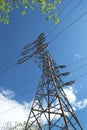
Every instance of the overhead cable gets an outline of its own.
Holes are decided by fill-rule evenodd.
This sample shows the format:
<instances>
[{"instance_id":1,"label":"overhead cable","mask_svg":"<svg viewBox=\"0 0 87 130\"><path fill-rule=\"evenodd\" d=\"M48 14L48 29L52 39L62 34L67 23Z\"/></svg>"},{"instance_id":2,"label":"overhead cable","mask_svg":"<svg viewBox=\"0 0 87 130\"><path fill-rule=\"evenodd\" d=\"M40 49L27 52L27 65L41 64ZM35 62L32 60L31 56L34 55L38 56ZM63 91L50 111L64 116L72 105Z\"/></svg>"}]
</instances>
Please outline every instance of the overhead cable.
<instances>
[{"instance_id":1,"label":"overhead cable","mask_svg":"<svg viewBox=\"0 0 87 130\"><path fill-rule=\"evenodd\" d=\"M83 61L87 60L87 56L86 58L81 59L77 61L67 64L66 66L70 66L74 64L76 64Z\"/></svg>"},{"instance_id":2,"label":"overhead cable","mask_svg":"<svg viewBox=\"0 0 87 130\"><path fill-rule=\"evenodd\" d=\"M66 16L61 19L58 25L58 26L54 26L52 30L49 32L48 33L46 37L50 35L52 33L53 33L54 30L58 28L56 27L59 27L60 24L70 15L77 9L84 0L80 0L80 2L76 4L76 5Z\"/></svg>"},{"instance_id":3,"label":"overhead cable","mask_svg":"<svg viewBox=\"0 0 87 130\"><path fill-rule=\"evenodd\" d=\"M50 40L49 39L48 44L51 44L52 42L53 41L57 38L64 32L68 29L74 24L80 20L80 19L86 15L87 15L87 11L86 11L76 19L64 29L61 31Z\"/></svg>"},{"instance_id":4,"label":"overhead cable","mask_svg":"<svg viewBox=\"0 0 87 130\"><path fill-rule=\"evenodd\" d=\"M64 7L63 6L62 11L61 9L58 16L60 16L62 14L69 4L71 0L68 0ZM48 30L54 22L52 21L47 27L44 31L44 33L47 33Z\"/></svg>"}]
</instances>

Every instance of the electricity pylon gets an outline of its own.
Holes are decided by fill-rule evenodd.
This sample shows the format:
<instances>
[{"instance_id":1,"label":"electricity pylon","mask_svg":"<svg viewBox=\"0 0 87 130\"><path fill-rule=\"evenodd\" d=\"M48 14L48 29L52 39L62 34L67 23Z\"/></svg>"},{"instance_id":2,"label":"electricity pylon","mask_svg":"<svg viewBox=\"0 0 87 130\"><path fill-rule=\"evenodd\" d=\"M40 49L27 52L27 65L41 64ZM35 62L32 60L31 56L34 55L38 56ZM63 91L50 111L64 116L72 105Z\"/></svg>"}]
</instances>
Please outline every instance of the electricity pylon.
<instances>
[{"instance_id":1,"label":"electricity pylon","mask_svg":"<svg viewBox=\"0 0 87 130\"><path fill-rule=\"evenodd\" d=\"M45 127L45 130L83 130L83 129L72 107L70 104L64 91L63 88L66 85L70 85L74 83L76 81L71 80L71 81L65 83L61 80L61 76L66 76L70 74L68 72L62 73L60 73L59 68L63 68L65 67L64 65L60 66L57 66L57 65L47 50L47 45L45 42L45 38L44 33L41 33L38 37L34 42L29 44L24 47L24 51L20 54L24 57L18 61L18 64L20 64L26 61L31 58L38 66L42 71L42 74L40 80L35 97L30 111L26 125L25 130L33 130L32 126L36 126L38 129L39 130L44 130Z\"/></svg>"}]
</instances>

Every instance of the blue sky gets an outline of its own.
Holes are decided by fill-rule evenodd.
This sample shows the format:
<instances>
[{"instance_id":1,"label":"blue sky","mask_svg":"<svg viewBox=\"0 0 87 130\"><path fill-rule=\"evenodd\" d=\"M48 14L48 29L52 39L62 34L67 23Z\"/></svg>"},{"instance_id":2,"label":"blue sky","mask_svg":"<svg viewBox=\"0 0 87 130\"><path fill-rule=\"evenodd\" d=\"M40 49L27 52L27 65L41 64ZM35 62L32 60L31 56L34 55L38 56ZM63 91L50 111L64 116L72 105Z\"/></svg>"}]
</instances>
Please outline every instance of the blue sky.
<instances>
[{"instance_id":1,"label":"blue sky","mask_svg":"<svg viewBox=\"0 0 87 130\"><path fill-rule=\"evenodd\" d=\"M60 5L56 11L56 12L59 16L60 22L57 26L51 21L53 20L47 21L45 20L46 16L41 14L41 12L37 9L33 10L35 11L28 10L26 15L21 17L21 13L20 9L16 10L11 13L10 21L9 25L5 25L2 23L0 23L0 98L1 108L3 108L3 110L0 109L0 117L1 115L0 123L2 123L6 117L6 121L17 119L16 118L14 113L21 109L21 114L22 112L23 117L20 118L26 117L24 115L24 110L26 115L28 112L28 103L32 104L31 103L35 94L40 78L41 74L40 70L32 60L30 60L21 65L16 65L17 61L21 58L20 53L22 49L26 44L30 43L35 40L40 33L44 32L46 36L46 42L49 43L48 49L57 64L61 65L62 64L66 65L68 66L64 69L59 71L64 72L68 71L72 72L70 76L62 78L63 81L66 82L70 80L76 80L75 84L69 88L67 93L71 95L71 99L70 99L71 103L76 105L76 113L82 125L84 130L86 130L87 128L87 86L87 66L84 64L87 64L87 60L84 60L80 62L78 61L85 58L87 58L87 13L65 31L59 35L59 33L63 30L86 11L87 11L87 0L82 0L81 4L75 9L76 5L81 1L79 0L75 0L77 1L70 0L70 1L66 7L67 8L64 8L68 0L64 1L65 0L62 0L62 4ZM69 65L70 64L77 61L79 62L75 64ZM67 14L73 9L74 9L70 15ZM17 109L13 109L15 104L16 107L18 105ZM80 76L86 74L81 79ZM7 118L9 114L11 118ZM76 68L81 67L80 69L76 69ZM6 101L8 104L5 105ZM7 105L7 108L4 107ZM72 102L71 100L72 98L73 100ZM75 69L77 70L73 71ZM52 39L55 38L54 40Z\"/></svg>"}]
</instances>

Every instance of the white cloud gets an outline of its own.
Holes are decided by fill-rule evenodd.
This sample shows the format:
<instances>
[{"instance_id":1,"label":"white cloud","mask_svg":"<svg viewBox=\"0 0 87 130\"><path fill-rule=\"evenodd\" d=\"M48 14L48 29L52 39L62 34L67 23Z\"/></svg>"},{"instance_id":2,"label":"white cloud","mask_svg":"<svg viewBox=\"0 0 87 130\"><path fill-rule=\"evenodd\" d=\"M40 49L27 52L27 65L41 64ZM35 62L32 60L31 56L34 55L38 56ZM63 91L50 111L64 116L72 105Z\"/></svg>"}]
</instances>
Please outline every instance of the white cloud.
<instances>
[{"instance_id":1,"label":"white cloud","mask_svg":"<svg viewBox=\"0 0 87 130\"><path fill-rule=\"evenodd\" d=\"M87 99L82 100L84 101L80 101L75 104L76 108L78 109L82 109L87 107Z\"/></svg>"},{"instance_id":2,"label":"white cloud","mask_svg":"<svg viewBox=\"0 0 87 130\"><path fill-rule=\"evenodd\" d=\"M80 54L76 53L75 52L74 56L75 59L78 60L76 59L81 59L82 57Z\"/></svg>"},{"instance_id":3,"label":"white cloud","mask_svg":"<svg viewBox=\"0 0 87 130\"><path fill-rule=\"evenodd\" d=\"M87 99L84 99L80 101L77 101L76 93L79 91L75 90L72 86L69 87L64 89L64 91L66 94L69 101L72 105L74 109L74 110L78 110L83 109L87 107Z\"/></svg>"},{"instance_id":4,"label":"white cloud","mask_svg":"<svg viewBox=\"0 0 87 130\"><path fill-rule=\"evenodd\" d=\"M26 121L28 117L29 109L28 110L29 103L27 103L27 107L26 108L26 103L22 104L21 104L16 101L12 99L10 99L10 98L13 94L11 93L9 92L11 91L6 91L5 93L4 89L1 94L0 92L0 127L2 127L4 123L9 122L7 121L16 122L14 121L22 122ZM8 96L6 95L9 95L9 97L8 99ZM10 93L12 95L10 96ZM31 106L31 103L30 104Z\"/></svg>"},{"instance_id":5,"label":"white cloud","mask_svg":"<svg viewBox=\"0 0 87 130\"><path fill-rule=\"evenodd\" d=\"M70 87L64 89L65 94L66 94L68 99L70 103L74 104L76 102L76 98L75 91L73 88L73 87L70 86Z\"/></svg>"},{"instance_id":6,"label":"white cloud","mask_svg":"<svg viewBox=\"0 0 87 130\"><path fill-rule=\"evenodd\" d=\"M18 122L23 122L27 120L29 113L30 107L31 109L32 101L30 103L26 102L22 104L19 103L13 99L14 95L15 95L12 91L8 90L4 91L6 90L2 90L0 94L0 126L1 128L4 124L5 123L9 121L13 122L17 121ZM65 94L66 92L67 97L75 110L79 110L87 107L87 99L85 99L81 101L77 101L76 94L76 90L71 86L69 87L64 89ZM43 114L42 117L44 122L45 122L45 118Z\"/></svg>"},{"instance_id":7,"label":"white cloud","mask_svg":"<svg viewBox=\"0 0 87 130\"><path fill-rule=\"evenodd\" d=\"M1 92L3 96L4 96L10 99L15 97L15 95L13 91L9 90L3 90L2 88L2 92Z\"/></svg>"}]
</instances>

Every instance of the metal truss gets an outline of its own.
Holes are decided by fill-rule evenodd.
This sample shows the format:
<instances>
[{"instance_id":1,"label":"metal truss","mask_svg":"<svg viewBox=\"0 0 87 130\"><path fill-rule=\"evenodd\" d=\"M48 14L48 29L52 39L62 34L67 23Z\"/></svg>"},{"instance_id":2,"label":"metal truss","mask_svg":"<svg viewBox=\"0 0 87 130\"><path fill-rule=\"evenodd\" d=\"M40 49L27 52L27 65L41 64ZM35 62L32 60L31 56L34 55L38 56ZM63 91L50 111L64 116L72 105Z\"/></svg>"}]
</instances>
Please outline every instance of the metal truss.
<instances>
[{"instance_id":1,"label":"metal truss","mask_svg":"<svg viewBox=\"0 0 87 130\"><path fill-rule=\"evenodd\" d=\"M68 72L64 73L60 73L59 68L63 68L67 67L63 65L61 66L57 66L57 65L47 50L47 45L45 42L45 38L44 33L41 33L38 37L33 43L29 43L29 44L25 46L23 52L20 54L24 57L18 61L18 64L20 64L26 61L31 58L38 66L42 71L42 73L39 84L37 90L28 118L26 125L25 130L34 130L34 126L37 130L83 130L82 126L81 126L79 121L71 105L70 104L64 91L63 88L66 85L70 85L74 83L76 81L71 80L71 81L65 83L61 80L61 76L66 76L70 74Z\"/></svg>"}]
</instances>

